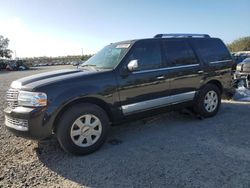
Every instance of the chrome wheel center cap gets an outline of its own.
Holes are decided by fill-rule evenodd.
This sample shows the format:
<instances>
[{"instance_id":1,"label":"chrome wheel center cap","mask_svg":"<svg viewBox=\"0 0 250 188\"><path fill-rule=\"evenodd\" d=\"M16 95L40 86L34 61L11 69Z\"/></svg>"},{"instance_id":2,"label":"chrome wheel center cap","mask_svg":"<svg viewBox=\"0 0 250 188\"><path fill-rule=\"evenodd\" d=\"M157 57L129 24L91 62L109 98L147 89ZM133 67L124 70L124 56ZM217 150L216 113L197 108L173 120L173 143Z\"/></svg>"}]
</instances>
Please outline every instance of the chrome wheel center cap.
<instances>
[{"instance_id":1,"label":"chrome wheel center cap","mask_svg":"<svg viewBox=\"0 0 250 188\"><path fill-rule=\"evenodd\" d=\"M82 127L81 130L81 135L85 135L88 134L88 133L90 129L89 127L85 128L87 127Z\"/></svg>"}]
</instances>

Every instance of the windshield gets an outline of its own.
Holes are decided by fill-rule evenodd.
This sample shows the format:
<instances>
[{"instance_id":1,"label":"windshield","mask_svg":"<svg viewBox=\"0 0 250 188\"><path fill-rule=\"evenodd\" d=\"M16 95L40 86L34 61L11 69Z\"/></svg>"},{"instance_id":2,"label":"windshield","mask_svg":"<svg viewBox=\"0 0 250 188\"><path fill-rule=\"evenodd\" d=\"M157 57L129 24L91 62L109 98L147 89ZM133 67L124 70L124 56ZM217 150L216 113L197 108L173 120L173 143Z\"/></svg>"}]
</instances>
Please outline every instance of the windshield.
<instances>
[{"instance_id":1,"label":"windshield","mask_svg":"<svg viewBox=\"0 0 250 188\"><path fill-rule=\"evenodd\" d=\"M93 66L97 68L106 69L114 69L118 64L127 52L131 44L127 43L120 43L118 44L111 44L105 47L100 51L84 63L83 62L82 66Z\"/></svg>"}]
</instances>

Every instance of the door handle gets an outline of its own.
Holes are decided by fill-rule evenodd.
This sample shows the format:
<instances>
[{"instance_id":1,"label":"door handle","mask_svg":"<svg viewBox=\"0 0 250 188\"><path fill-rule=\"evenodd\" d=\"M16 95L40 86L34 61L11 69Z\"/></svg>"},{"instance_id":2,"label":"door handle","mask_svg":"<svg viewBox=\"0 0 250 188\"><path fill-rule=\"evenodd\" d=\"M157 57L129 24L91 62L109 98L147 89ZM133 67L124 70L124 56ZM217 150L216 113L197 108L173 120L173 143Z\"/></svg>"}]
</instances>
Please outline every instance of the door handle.
<instances>
[{"instance_id":1,"label":"door handle","mask_svg":"<svg viewBox=\"0 0 250 188\"><path fill-rule=\"evenodd\" d=\"M158 76L157 79L160 80L166 78L163 76Z\"/></svg>"}]
</instances>

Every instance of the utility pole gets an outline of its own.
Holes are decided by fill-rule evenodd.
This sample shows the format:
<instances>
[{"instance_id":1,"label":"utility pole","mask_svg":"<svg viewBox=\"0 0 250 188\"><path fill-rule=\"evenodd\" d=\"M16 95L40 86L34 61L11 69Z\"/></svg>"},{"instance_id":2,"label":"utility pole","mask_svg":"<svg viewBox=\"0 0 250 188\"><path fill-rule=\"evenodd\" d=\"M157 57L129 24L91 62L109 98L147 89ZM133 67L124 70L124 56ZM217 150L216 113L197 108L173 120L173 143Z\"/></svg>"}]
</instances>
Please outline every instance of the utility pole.
<instances>
[{"instance_id":1,"label":"utility pole","mask_svg":"<svg viewBox=\"0 0 250 188\"><path fill-rule=\"evenodd\" d=\"M81 48L81 53L83 57L83 48Z\"/></svg>"}]
</instances>

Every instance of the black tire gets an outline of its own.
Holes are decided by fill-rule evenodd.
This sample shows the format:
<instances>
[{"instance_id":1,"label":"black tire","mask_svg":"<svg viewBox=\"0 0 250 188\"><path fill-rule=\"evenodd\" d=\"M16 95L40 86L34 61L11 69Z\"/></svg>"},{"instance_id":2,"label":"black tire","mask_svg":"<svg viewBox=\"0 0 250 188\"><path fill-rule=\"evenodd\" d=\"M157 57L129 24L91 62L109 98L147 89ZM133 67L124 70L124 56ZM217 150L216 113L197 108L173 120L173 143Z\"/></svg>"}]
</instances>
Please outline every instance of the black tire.
<instances>
[{"instance_id":1,"label":"black tire","mask_svg":"<svg viewBox=\"0 0 250 188\"><path fill-rule=\"evenodd\" d=\"M107 115L103 109L96 105L87 103L81 103L71 107L65 112L63 114L57 126L56 133L57 138L60 144L64 151L77 155L82 155L91 153L99 149L106 139L109 127L109 119ZM84 147L80 146L79 146L75 143L74 142L71 133L74 128L74 123L76 120L85 115L93 115L93 117L97 117L99 120L101 124L101 129L99 137L96 142L89 146ZM83 132L81 128L79 132Z\"/></svg>"},{"instance_id":2,"label":"black tire","mask_svg":"<svg viewBox=\"0 0 250 188\"><path fill-rule=\"evenodd\" d=\"M197 95L195 100L195 104L192 110L200 116L205 118L210 117L212 117L216 115L220 107L221 101L221 93L219 89L216 85L212 84L207 84L201 89ZM217 105L213 105L217 107L211 108L212 111L207 110L205 103L206 96L209 92L216 93L218 100L218 101ZM213 109L215 110L212 110Z\"/></svg>"}]
</instances>

